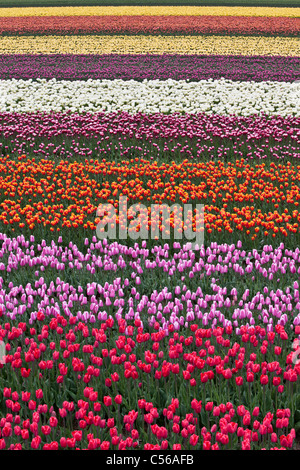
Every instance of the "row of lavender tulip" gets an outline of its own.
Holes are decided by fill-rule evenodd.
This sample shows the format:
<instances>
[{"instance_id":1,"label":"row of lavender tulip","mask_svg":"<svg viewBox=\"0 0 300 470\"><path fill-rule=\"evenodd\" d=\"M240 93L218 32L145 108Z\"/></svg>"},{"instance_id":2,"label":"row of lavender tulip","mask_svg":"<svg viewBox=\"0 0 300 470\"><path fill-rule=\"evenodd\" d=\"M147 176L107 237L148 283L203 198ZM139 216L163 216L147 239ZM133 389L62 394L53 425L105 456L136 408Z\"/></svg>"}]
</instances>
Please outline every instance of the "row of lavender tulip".
<instances>
[{"instance_id":1,"label":"row of lavender tulip","mask_svg":"<svg viewBox=\"0 0 300 470\"><path fill-rule=\"evenodd\" d=\"M4 315L13 319L27 316L32 324L39 311L48 316L64 315L77 317L85 321L94 322L98 319L103 321L110 317L117 319L138 319L151 326L157 321L166 330L171 323L177 330L187 327L194 321L201 321L203 326L232 326L238 335L240 326L262 324L271 332L277 323L291 330L300 323L300 300L299 295L300 249L291 250L285 249L283 242L276 248L266 244L261 251L254 249L248 252L243 249L242 243L202 246L194 250L180 243L157 245L149 249L146 242L129 247L116 242L100 241L95 236L90 240L86 239L82 251L72 242L64 248L62 238L47 244L45 240L37 244L33 235L27 241L23 235L11 239L0 232L1 247L0 252L0 309ZM155 289L155 278L159 279L158 289Z\"/></svg>"},{"instance_id":2,"label":"row of lavender tulip","mask_svg":"<svg viewBox=\"0 0 300 470\"><path fill-rule=\"evenodd\" d=\"M186 55L173 54L153 55L124 55L120 54L92 55L59 54L47 55L10 55L2 54L0 58L0 79L33 79L44 78L48 80L53 78L65 80L111 79L134 80L151 80L155 79L164 80L168 79L197 81L201 80L225 78L236 81L274 81L293 82L300 78L299 65L299 57L263 56Z\"/></svg>"}]
</instances>

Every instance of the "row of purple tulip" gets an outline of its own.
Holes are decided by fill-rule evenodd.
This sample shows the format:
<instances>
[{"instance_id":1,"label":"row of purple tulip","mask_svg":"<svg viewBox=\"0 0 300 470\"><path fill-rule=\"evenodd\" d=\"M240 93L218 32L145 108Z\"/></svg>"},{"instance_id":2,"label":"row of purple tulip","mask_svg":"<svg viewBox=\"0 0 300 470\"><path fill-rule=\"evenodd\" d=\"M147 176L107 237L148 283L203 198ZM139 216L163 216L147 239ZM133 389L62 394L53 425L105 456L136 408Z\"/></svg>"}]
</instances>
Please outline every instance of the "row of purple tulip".
<instances>
[{"instance_id":1,"label":"row of purple tulip","mask_svg":"<svg viewBox=\"0 0 300 470\"><path fill-rule=\"evenodd\" d=\"M168 79L197 81L201 80L226 78L231 80L246 81L274 81L293 82L300 78L299 63L299 57L263 56L233 56L211 55L147 55L124 55L120 54L94 55L52 54L54 55L0 55L0 79L34 79L42 78L49 79L53 78L67 80L108 79L136 80L155 79L164 80Z\"/></svg>"}]
</instances>

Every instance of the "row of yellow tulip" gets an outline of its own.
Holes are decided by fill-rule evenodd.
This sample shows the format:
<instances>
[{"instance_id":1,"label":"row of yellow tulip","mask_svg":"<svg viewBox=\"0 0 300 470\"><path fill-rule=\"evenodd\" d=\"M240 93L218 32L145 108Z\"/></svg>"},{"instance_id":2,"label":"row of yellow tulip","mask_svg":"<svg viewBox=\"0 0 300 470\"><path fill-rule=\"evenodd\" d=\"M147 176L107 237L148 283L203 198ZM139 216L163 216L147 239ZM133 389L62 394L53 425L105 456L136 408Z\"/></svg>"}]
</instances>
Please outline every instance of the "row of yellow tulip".
<instances>
[{"instance_id":1,"label":"row of yellow tulip","mask_svg":"<svg viewBox=\"0 0 300 470\"><path fill-rule=\"evenodd\" d=\"M59 36L38 36L0 37L0 54L86 54L144 54L148 53L157 54L194 54L268 55L295 56L299 55L299 38L236 36L126 36L105 36L85 35L83 36L67 36L63 39Z\"/></svg>"}]
</instances>

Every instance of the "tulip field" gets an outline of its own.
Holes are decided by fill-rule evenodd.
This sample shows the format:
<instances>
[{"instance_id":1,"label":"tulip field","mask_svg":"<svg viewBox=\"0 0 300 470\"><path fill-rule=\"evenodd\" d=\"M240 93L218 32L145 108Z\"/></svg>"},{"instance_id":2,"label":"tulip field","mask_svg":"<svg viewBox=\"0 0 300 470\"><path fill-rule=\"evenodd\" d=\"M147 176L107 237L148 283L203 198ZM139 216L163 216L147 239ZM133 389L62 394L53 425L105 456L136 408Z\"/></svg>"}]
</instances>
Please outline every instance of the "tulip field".
<instances>
[{"instance_id":1,"label":"tulip field","mask_svg":"<svg viewBox=\"0 0 300 470\"><path fill-rule=\"evenodd\" d=\"M300 446L300 222L300 1L216 0L175 1L69 0L0 0L0 450L91 450L118 451L184 452L207 450L298 450ZM203 242L191 243L188 233L201 233ZM171 207L168 218L159 218L161 207ZM200 227L198 206L204 209Z\"/></svg>"}]
</instances>

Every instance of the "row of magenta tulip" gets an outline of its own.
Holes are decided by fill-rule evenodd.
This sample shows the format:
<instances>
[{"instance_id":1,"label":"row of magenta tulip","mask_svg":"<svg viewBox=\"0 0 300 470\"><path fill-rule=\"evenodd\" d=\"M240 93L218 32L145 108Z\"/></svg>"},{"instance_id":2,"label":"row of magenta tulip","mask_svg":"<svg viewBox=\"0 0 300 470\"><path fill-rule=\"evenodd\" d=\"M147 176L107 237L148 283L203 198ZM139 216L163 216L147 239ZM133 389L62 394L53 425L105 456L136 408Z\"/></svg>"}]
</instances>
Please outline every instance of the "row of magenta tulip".
<instances>
[{"instance_id":1,"label":"row of magenta tulip","mask_svg":"<svg viewBox=\"0 0 300 470\"><path fill-rule=\"evenodd\" d=\"M167 162L188 160L207 161L218 159L234 161L238 158L243 158L245 162L267 160L278 162L298 161L300 154L300 143L299 134L300 118L275 116L227 116L200 114L196 115L178 114L167 115L163 114L148 115L140 113L131 116L128 112L87 114L67 113L9 113L1 112L0 117L0 127L1 135L0 150L4 156L8 154L13 157L28 153L36 158L60 158L80 161L86 158L109 158L118 161L134 158L158 159ZM86 66L84 57L82 63ZM219 57L221 63L224 58ZM144 60L151 61L149 57Z\"/></svg>"},{"instance_id":2,"label":"row of magenta tulip","mask_svg":"<svg viewBox=\"0 0 300 470\"><path fill-rule=\"evenodd\" d=\"M84 391L85 400L63 402L58 414L54 411L54 407L41 402L44 393L40 388L32 395L36 400L31 399L31 392L23 391L21 396L15 391L5 387L4 394L8 407L18 410L13 413L9 412L0 421L0 449L14 450L31 449L56 450L70 449L83 450L94 450L98 448L102 450L184 450L188 449L201 450L284 450L293 448L296 435L294 427L290 429L290 409L277 409L275 413L268 412L263 418L260 407L255 407L251 412L242 405L235 406L230 402L215 405L211 401L202 406L202 400L192 399L189 412L182 416L177 411L180 405L178 398L172 398L170 404L159 414L154 404L143 399L138 400L137 406L138 410L133 409L123 416L123 423L120 418L120 408L124 398L119 394L114 397L107 395L103 400L105 408L114 410L112 417L104 418L100 415L102 405L97 399L97 393L90 387L86 387ZM62 423L70 422L70 416L75 413L79 428L74 430ZM201 410L206 417L208 427L200 425ZM28 418L23 419L22 412L26 408ZM163 425L157 423L162 421Z\"/></svg>"},{"instance_id":3,"label":"row of magenta tulip","mask_svg":"<svg viewBox=\"0 0 300 470\"><path fill-rule=\"evenodd\" d=\"M2 246L0 252L2 277L0 281L0 307L5 317L15 321L19 318L29 318L30 325L36 320L38 310L49 318L59 315L73 316L93 324L99 321L105 321L110 317L127 320L140 319L147 328L159 322L160 328L168 331L169 325L173 325L176 331L186 330L195 320L204 327L233 326L237 335L242 324L263 325L269 333L278 324L293 332L300 323L300 309L299 286L300 260L299 248L287 250L282 243L277 247L265 245L261 251L254 249L247 252L240 241L235 245L214 243L199 250L191 250L177 242L172 245L166 243L149 248L146 241L131 247L114 242L108 243L93 237L91 241L85 239L83 249L71 242L67 247L60 236L57 243L47 244L45 240L39 243L32 234L27 241L23 235L12 239L0 233Z\"/></svg>"}]
</instances>

